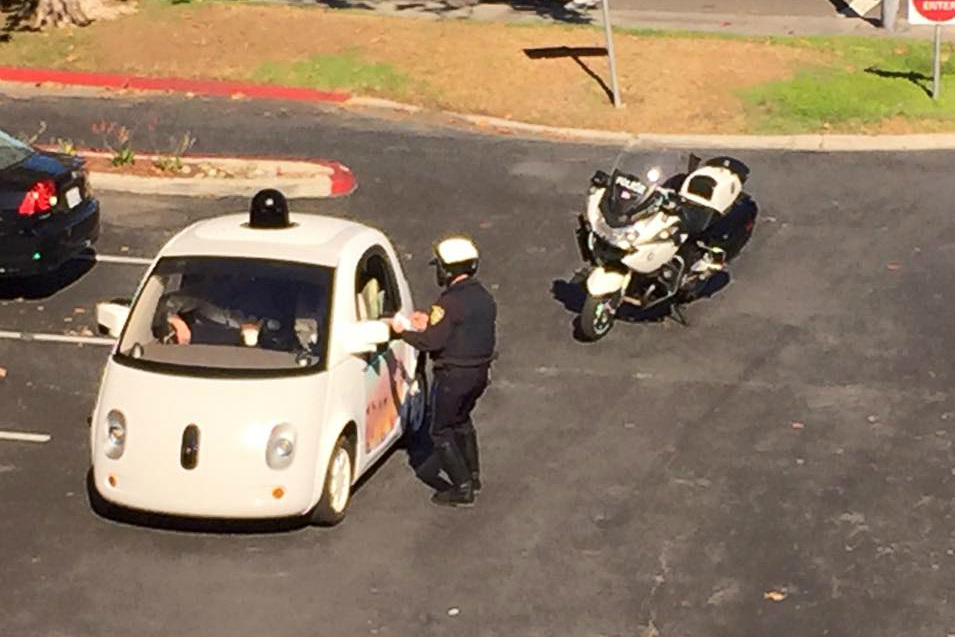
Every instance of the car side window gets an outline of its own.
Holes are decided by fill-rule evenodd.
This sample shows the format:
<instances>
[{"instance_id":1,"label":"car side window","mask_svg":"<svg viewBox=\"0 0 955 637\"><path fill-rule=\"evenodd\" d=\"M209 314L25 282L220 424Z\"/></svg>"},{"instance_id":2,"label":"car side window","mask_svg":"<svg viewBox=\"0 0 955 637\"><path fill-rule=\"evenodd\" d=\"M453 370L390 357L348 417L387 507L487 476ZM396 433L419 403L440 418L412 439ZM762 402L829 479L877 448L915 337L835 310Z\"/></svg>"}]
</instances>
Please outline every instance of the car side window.
<instances>
[{"instance_id":1,"label":"car side window","mask_svg":"<svg viewBox=\"0 0 955 637\"><path fill-rule=\"evenodd\" d=\"M377 245L368 251L359 262L356 274L356 301L359 320L374 320L394 316L401 308L401 303L394 271L389 259L383 248Z\"/></svg>"}]
</instances>

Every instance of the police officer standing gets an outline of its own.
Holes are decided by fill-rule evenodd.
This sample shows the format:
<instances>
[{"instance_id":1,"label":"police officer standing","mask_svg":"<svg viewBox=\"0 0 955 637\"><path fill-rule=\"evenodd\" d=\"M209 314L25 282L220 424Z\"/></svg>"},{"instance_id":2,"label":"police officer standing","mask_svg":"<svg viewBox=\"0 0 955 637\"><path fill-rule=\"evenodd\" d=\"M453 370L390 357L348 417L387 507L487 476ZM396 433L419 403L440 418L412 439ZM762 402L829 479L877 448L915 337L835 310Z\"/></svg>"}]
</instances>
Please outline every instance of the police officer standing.
<instances>
[{"instance_id":1,"label":"police officer standing","mask_svg":"<svg viewBox=\"0 0 955 637\"><path fill-rule=\"evenodd\" d=\"M491 295L475 277L478 266L479 254L473 242L466 237L456 236L441 241L434 247L437 284L445 289L427 314L416 312L411 322L418 331L405 330L397 320L391 320L392 330L413 347L429 353L433 362L434 376L431 411L432 416L431 433L437 458L452 484L452 489L435 493L432 499L435 503L450 506L471 506L481 486L477 437L470 415L488 383L488 371L494 357L495 341L496 305Z\"/></svg>"}]
</instances>

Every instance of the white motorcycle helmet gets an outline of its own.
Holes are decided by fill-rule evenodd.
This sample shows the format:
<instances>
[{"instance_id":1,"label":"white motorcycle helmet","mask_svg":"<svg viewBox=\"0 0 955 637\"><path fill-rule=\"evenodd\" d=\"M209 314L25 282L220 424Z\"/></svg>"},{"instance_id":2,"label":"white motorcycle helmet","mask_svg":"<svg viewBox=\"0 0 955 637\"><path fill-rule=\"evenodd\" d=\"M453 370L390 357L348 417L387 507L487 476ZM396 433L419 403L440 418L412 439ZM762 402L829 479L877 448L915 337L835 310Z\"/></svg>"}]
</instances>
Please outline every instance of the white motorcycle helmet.
<instances>
[{"instance_id":1,"label":"white motorcycle helmet","mask_svg":"<svg viewBox=\"0 0 955 637\"><path fill-rule=\"evenodd\" d=\"M435 256L430 263L436 266L436 278L439 286L446 287L458 276L463 275L473 276L477 272L479 260L479 250L471 238L462 235L446 238L434 245Z\"/></svg>"}]
</instances>

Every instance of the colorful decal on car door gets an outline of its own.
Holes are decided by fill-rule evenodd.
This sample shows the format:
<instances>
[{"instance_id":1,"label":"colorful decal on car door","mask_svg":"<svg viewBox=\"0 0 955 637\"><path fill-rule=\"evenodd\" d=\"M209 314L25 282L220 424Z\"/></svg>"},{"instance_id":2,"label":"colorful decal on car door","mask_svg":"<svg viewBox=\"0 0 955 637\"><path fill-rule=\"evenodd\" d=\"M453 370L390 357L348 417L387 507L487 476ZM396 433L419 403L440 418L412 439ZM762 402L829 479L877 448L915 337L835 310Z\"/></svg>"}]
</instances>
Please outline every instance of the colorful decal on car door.
<instances>
[{"instance_id":1,"label":"colorful decal on car door","mask_svg":"<svg viewBox=\"0 0 955 637\"><path fill-rule=\"evenodd\" d=\"M399 409L407 390L406 371L404 364L398 360L396 353L396 345L372 359L365 371L365 386L368 399L365 412L365 451L370 452L380 445L397 425L399 416Z\"/></svg>"}]
</instances>

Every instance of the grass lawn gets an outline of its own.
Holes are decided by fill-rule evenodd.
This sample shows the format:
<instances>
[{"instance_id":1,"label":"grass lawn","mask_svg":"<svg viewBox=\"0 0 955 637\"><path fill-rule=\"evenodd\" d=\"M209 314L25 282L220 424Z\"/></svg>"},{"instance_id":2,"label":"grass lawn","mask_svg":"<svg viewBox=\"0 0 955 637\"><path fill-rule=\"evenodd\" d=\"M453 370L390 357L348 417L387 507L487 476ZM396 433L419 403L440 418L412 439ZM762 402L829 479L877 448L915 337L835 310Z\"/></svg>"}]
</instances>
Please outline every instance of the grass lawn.
<instances>
[{"instance_id":1,"label":"grass lawn","mask_svg":"<svg viewBox=\"0 0 955 637\"><path fill-rule=\"evenodd\" d=\"M802 69L794 78L760 85L742 91L748 110L752 128L757 131L796 132L811 130L861 130L885 132L916 129L928 131L955 130L955 47L951 44L944 45L942 51L940 100L935 101L930 98L932 90L933 54L931 43L857 38L801 38L779 40L782 45L810 48L832 56L838 61L833 64Z\"/></svg>"}]
</instances>

